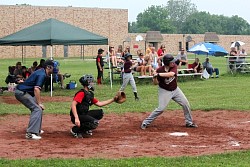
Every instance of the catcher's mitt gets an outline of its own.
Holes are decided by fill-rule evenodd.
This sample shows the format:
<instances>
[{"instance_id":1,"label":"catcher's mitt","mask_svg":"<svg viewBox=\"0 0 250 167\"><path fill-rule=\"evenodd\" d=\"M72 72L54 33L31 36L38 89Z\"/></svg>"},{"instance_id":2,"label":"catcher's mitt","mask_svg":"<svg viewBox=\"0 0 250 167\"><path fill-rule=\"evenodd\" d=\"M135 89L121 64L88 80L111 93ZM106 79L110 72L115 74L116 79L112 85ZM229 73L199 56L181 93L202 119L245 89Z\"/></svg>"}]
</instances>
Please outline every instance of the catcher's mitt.
<instances>
[{"instance_id":1,"label":"catcher's mitt","mask_svg":"<svg viewBox=\"0 0 250 167\"><path fill-rule=\"evenodd\" d=\"M115 102L120 104L126 101L126 96L125 92L121 91L118 91L114 97L114 100Z\"/></svg>"}]
</instances>

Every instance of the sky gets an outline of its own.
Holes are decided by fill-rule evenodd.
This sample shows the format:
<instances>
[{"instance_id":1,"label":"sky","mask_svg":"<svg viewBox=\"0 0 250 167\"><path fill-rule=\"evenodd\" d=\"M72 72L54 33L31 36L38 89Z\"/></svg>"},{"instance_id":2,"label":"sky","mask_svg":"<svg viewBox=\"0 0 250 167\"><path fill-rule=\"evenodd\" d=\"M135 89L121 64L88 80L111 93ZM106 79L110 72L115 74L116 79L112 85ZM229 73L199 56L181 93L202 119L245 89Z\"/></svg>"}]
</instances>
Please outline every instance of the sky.
<instances>
[{"instance_id":1,"label":"sky","mask_svg":"<svg viewBox=\"0 0 250 167\"><path fill-rule=\"evenodd\" d=\"M65 7L69 6L76 7L88 7L109 8L124 9L128 9L128 16L129 22L136 21L137 15L145 10L149 7L153 5L167 5L167 0L1 0L0 5L11 5L22 4L26 3L35 6L61 6ZM237 15L245 20L250 23L250 0L238 0L240 1L232 0L191 0L197 7L198 11L204 11L208 12L212 14L222 15L231 17L233 15Z\"/></svg>"}]
</instances>

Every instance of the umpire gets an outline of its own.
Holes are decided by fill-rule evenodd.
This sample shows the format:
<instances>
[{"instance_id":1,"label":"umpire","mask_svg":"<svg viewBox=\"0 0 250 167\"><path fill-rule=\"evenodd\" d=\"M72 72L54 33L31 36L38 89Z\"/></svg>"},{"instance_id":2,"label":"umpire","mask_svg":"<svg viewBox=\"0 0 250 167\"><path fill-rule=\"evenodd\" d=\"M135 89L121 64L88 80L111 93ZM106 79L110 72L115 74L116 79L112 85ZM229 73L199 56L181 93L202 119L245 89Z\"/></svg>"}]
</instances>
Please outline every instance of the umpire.
<instances>
[{"instance_id":1,"label":"umpire","mask_svg":"<svg viewBox=\"0 0 250 167\"><path fill-rule=\"evenodd\" d=\"M44 133L41 129L42 121L42 115L43 111L45 108L42 103L41 101L41 97L40 95L41 89L46 79L47 76L48 78L53 71L53 62L50 60L46 60L44 64L43 68L40 69L34 72L23 82L18 85L17 86L15 92L15 96L17 100L21 102L24 106L28 108L31 112L29 123L28 127L26 131L26 138L29 139L39 140L41 138L40 134Z\"/></svg>"},{"instance_id":2,"label":"umpire","mask_svg":"<svg viewBox=\"0 0 250 167\"><path fill-rule=\"evenodd\" d=\"M102 119L103 115L104 114L102 109L90 110L89 111L90 106L94 104L95 105L99 107L101 107L109 104L113 102L114 102L114 98L104 101L100 101L94 97L94 92L93 94L94 88L92 84L93 84L93 77L90 75L85 75L78 80L82 84L83 88L76 93L71 104L71 108L70 115L72 123L76 125L70 130L70 131L74 138L80 138L87 137L92 135L92 130L97 128L99 124L99 120Z\"/></svg>"}]
</instances>

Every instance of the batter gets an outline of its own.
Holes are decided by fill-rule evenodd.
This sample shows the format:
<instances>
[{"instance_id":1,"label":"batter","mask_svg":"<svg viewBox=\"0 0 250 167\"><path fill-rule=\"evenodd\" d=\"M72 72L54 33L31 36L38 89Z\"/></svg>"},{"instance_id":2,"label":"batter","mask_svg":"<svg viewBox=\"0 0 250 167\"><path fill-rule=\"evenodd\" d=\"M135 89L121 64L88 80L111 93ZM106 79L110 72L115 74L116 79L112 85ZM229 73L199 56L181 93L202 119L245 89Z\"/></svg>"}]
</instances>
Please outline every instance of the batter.
<instances>
[{"instance_id":1,"label":"batter","mask_svg":"<svg viewBox=\"0 0 250 167\"><path fill-rule=\"evenodd\" d=\"M159 104L157 108L143 121L141 125L141 129L146 129L157 117L158 116L163 113L164 109L166 108L170 101L172 99L180 105L182 106L184 114L185 119L186 127L194 128L199 127L195 124L194 124L192 119L190 106L188 101L187 99L181 90L177 85L177 66L175 63L176 60L174 58L171 54L166 54L163 58L163 60L164 66L159 67L154 75L153 80L154 84L158 84L159 85L158 92L158 102Z\"/></svg>"}]
</instances>

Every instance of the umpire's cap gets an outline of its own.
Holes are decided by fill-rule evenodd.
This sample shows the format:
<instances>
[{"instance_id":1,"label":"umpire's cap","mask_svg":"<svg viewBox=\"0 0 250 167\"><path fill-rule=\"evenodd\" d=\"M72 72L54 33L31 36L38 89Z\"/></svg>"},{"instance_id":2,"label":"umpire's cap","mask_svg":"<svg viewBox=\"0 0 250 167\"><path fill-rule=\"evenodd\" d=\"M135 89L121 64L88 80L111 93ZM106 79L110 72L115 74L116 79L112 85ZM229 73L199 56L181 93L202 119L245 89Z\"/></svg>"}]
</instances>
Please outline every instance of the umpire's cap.
<instances>
[{"instance_id":1,"label":"umpire's cap","mask_svg":"<svg viewBox=\"0 0 250 167\"><path fill-rule=\"evenodd\" d=\"M95 91L94 90L93 84L94 80L94 77L91 75L83 75L79 80L79 81L83 86L87 86L89 90Z\"/></svg>"},{"instance_id":2,"label":"umpire's cap","mask_svg":"<svg viewBox=\"0 0 250 167\"><path fill-rule=\"evenodd\" d=\"M169 62L176 62L176 59L170 54L166 54L165 56L164 54L163 61L164 65L168 65L167 66L171 63Z\"/></svg>"},{"instance_id":3,"label":"umpire's cap","mask_svg":"<svg viewBox=\"0 0 250 167\"><path fill-rule=\"evenodd\" d=\"M51 66L54 67L54 64L52 60L47 59L44 64L45 69L47 66Z\"/></svg>"}]
</instances>

